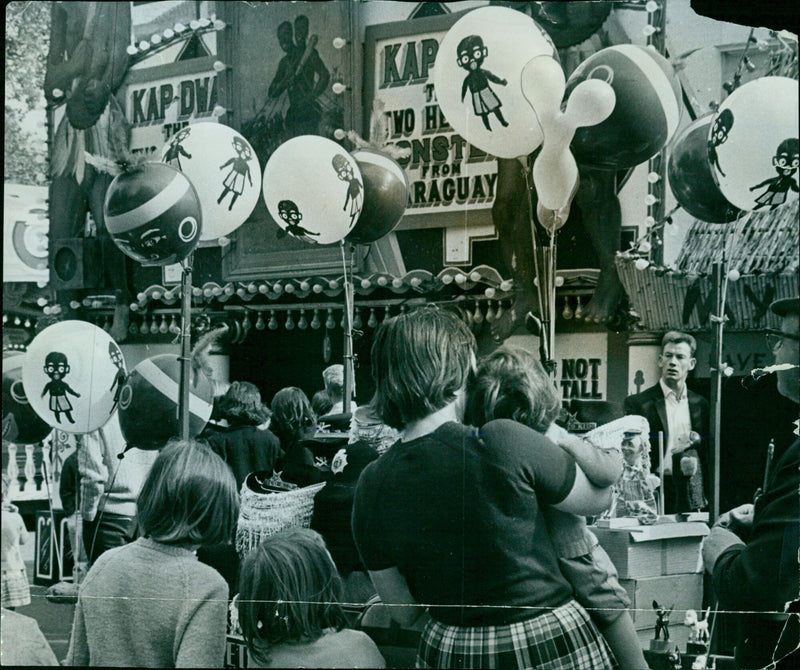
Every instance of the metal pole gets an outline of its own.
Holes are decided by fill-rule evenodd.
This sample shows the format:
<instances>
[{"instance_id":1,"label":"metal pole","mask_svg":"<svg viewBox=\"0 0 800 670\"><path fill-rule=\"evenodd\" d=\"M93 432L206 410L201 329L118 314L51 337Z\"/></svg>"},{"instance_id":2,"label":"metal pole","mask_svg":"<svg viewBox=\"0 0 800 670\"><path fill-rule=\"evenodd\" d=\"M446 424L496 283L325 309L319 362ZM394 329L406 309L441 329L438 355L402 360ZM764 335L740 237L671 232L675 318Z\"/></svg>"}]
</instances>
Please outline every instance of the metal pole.
<instances>
[{"instance_id":1,"label":"metal pole","mask_svg":"<svg viewBox=\"0 0 800 670\"><path fill-rule=\"evenodd\" d=\"M710 523L714 522L719 515L721 410L721 388L723 373L723 335L725 315L725 303L724 270L725 260L723 255L723 261L714 262L712 268L712 281L714 292L715 311L711 318L714 338L712 351L711 382L710 400L711 404L711 436L712 440L711 459L711 488Z\"/></svg>"},{"instance_id":2,"label":"metal pole","mask_svg":"<svg viewBox=\"0 0 800 670\"><path fill-rule=\"evenodd\" d=\"M180 437L185 440L190 438L189 424L190 416L189 406L191 371L191 351L190 347L191 329L192 268L193 254L190 254L183 262L182 285L181 322L180 371L180 389L179 414L181 430Z\"/></svg>"},{"instance_id":3,"label":"metal pole","mask_svg":"<svg viewBox=\"0 0 800 670\"><path fill-rule=\"evenodd\" d=\"M343 399L342 412L346 414L350 413L354 371L353 362L352 327L353 307L351 298L355 294L352 282L352 272L348 273L348 267L346 262L344 248L344 239L341 244L344 273L344 293L345 297L344 318L343 381ZM351 246L350 252L352 257L353 250Z\"/></svg>"}]
</instances>

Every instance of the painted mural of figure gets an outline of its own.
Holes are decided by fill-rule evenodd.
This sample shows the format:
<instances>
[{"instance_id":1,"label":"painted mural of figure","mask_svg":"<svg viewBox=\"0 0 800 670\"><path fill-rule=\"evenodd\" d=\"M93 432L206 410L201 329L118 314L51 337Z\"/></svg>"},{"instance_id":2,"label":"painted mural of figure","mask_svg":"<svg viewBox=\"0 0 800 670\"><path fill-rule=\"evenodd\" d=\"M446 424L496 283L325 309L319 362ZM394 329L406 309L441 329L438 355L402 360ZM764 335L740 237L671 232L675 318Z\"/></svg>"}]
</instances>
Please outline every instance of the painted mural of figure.
<instances>
[{"instance_id":1,"label":"painted mural of figure","mask_svg":"<svg viewBox=\"0 0 800 670\"><path fill-rule=\"evenodd\" d=\"M280 229L276 235L280 238L288 234L301 238L304 236L319 236L320 233L307 230L300 225L303 216L294 202L289 200L283 200L278 203L278 209L280 218L287 224L286 230Z\"/></svg>"},{"instance_id":2,"label":"painted mural of figure","mask_svg":"<svg viewBox=\"0 0 800 670\"><path fill-rule=\"evenodd\" d=\"M348 202L351 206L349 211L352 227L360 214L363 199L362 192L362 185L359 179L355 177L352 165L342 154L336 154L332 160L332 165L340 180L348 183L348 188L343 210L347 208Z\"/></svg>"},{"instance_id":3,"label":"painted mural of figure","mask_svg":"<svg viewBox=\"0 0 800 670\"><path fill-rule=\"evenodd\" d=\"M110 334L118 343L127 338L130 296L127 278L128 259L116 246L105 228L103 204L112 176L86 163L85 153L113 161L119 150L128 148L129 128L120 105L114 96L127 71L129 57L126 51L131 35L131 4L127 2L52 2L50 41L44 85L45 99L54 106L66 99L66 112L56 131L52 145L49 195L50 245L51 253L58 248L58 240L83 236L87 213L91 213L101 245L102 261L106 284L114 291L116 306ZM71 318L69 303L80 298L75 290L62 290L57 293L64 317Z\"/></svg>"},{"instance_id":4,"label":"painted mural of figure","mask_svg":"<svg viewBox=\"0 0 800 670\"><path fill-rule=\"evenodd\" d=\"M722 176L726 176L719 163L716 148L727 141L729 133L733 125L734 119L733 114L730 109L723 109L714 120L712 127L711 136L707 144L709 158L711 165L717 169Z\"/></svg>"},{"instance_id":5,"label":"painted mural of figure","mask_svg":"<svg viewBox=\"0 0 800 670\"><path fill-rule=\"evenodd\" d=\"M307 16L301 14L295 18L294 27L289 21L282 22L277 29L279 45L286 55L282 57L268 90L269 98L274 99L287 92L289 103L284 122L290 136L317 133L322 114L317 98L326 90L330 80L330 72L322 60L316 48L318 40L316 35L308 36L309 24Z\"/></svg>"},{"instance_id":6,"label":"painted mural of figure","mask_svg":"<svg viewBox=\"0 0 800 670\"><path fill-rule=\"evenodd\" d=\"M218 205L228 193L232 193L232 197L228 209L231 210L238 197L243 193L245 186L245 176L252 188L253 184L248 163L252 156L250 149L244 141L240 138L234 137L232 142L234 150L237 155L231 158L219 167L221 170L228 166L231 166L223 182L223 190L217 201Z\"/></svg>"},{"instance_id":7,"label":"painted mural of figure","mask_svg":"<svg viewBox=\"0 0 800 670\"><path fill-rule=\"evenodd\" d=\"M49 352L45 359L44 372L52 380L46 384L41 395L49 394L49 408L54 414L57 422L61 423L60 414L64 413L68 421L74 424L75 422L72 416L72 405L67 397L68 393L76 397L80 397L79 393L73 390L63 378L70 372L67 356L59 352Z\"/></svg>"},{"instance_id":8,"label":"painted mural of figure","mask_svg":"<svg viewBox=\"0 0 800 670\"><path fill-rule=\"evenodd\" d=\"M470 35L460 41L457 48L457 62L459 66L467 71L462 87L461 96L462 103L469 89L471 95L474 113L480 116L487 130L491 131L489 120L489 114L493 112L503 127L508 126L500 110L502 104L488 82L492 82L503 86L507 85L507 80L499 77L481 66L488 55L488 50L480 36Z\"/></svg>"},{"instance_id":9,"label":"painted mural of figure","mask_svg":"<svg viewBox=\"0 0 800 670\"><path fill-rule=\"evenodd\" d=\"M799 143L798 138L790 138L784 140L780 143L772 160L778 176L766 180L750 188L751 192L766 185L766 191L758 196L755 201L757 205L753 209L758 209L766 207L773 209L786 202L788 190L798 191L798 184L793 175L798 171L799 153Z\"/></svg>"},{"instance_id":10,"label":"painted mural of figure","mask_svg":"<svg viewBox=\"0 0 800 670\"><path fill-rule=\"evenodd\" d=\"M121 392L127 377L124 365L124 359L122 353L115 343L109 342L108 350L111 361L117 367L117 371L111 385L110 390L114 392L113 404L109 412L111 414L115 409L120 398Z\"/></svg>"},{"instance_id":11,"label":"painted mural of figure","mask_svg":"<svg viewBox=\"0 0 800 670\"><path fill-rule=\"evenodd\" d=\"M191 160L192 157L181 144L189 136L191 129L189 126L180 130L171 141L167 150L163 158L163 162L170 163L174 160L177 164L178 169L182 170L180 159L181 155Z\"/></svg>"}]
</instances>

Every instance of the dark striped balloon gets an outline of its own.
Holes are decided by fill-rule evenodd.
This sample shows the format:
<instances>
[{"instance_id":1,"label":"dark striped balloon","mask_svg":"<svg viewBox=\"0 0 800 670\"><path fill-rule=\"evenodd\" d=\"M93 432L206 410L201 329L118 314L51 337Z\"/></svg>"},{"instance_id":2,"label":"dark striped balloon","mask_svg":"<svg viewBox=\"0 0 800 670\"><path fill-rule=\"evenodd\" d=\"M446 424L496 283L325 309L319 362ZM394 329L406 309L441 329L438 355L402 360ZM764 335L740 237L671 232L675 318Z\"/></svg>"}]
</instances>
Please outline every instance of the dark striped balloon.
<instances>
[{"instance_id":1,"label":"dark striped balloon","mask_svg":"<svg viewBox=\"0 0 800 670\"><path fill-rule=\"evenodd\" d=\"M127 255L144 265L162 266L180 262L193 251L200 239L202 221L200 201L193 185L185 175L173 167L164 164L150 162L130 172L124 172L115 178L107 191L104 208L105 224L115 243Z\"/></svg>"},{"instance_id":2,"label":"dark striped balloon","mask_svg":"<svg viewBox=\"0 0 800 670\"><path fill-rule=\"evenodd\" d=\"M378 240L395 228L405 213L409 194L409 186L405 172L396 161L384 153L369 149L360 149L351 153L360 169L364 185L364 201L358 221L347 237L349 241L364 244Z\"/></svg>"},{"instance_id":3,"label":"dark striped balloon","mask_svg":"<svg viewBox=\"0 0 800 670\"><path fill-rule=\"evenodd\" d=\"M141 361L129 374L120 396L118 407L118 414L122 433L129 445L144 449L160 449L170 438L179 436L181 430L179 413L180 381L180 362L176 354L162 354ZM189 397L190 425L190 436L194 437L201 432L210 418L213 404L213 387L210 379L201 371L192 378Z\"/></svg>"},{"instance_id":4,"label":"dark striped balloon","mask_svg":"<svg viewBox=\"0 0 800 670\"><path fill-rule=\"evenodd\" d=\"M583 61L568 79L566 93L566 99L580 82L594 77L608 82L617 96L613 113L602 123L577 129L571 147L576 160L582 165L603 169L618 169L634 167L648 160L658 153L677 131L680 115L680 87L671 64L654 49L628 44L623 44L602 49Z\"/></svg>"}]
</instances>

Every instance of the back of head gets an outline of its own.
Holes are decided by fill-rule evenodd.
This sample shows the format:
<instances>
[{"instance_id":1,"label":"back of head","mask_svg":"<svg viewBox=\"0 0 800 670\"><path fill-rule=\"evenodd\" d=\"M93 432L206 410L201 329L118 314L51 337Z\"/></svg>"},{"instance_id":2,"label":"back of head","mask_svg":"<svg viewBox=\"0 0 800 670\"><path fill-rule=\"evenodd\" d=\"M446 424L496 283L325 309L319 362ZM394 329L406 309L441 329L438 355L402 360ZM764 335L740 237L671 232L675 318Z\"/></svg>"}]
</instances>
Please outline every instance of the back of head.
<instances>
[{"instance_id":1,"label":"back of head","mask_svg":"<svg viewBox=\"0 0 800 670\"><path fill-rule=\"evenodd\" d=\"M271 415L270 411L262 402L260 391L255 385L249 382L233 381L218 405L221 416L232 424L259 425L265 422Z\"/></svg>"},{"instance_id":2,"label":"back of head","mask_svg":"<svg viewBox=\"0 0 800 670\"><path fill-rule=\"evenodd\" d=\"M340 402L342 398L344 382L344 367L340 364L335 364L326 368L322 374L326 392L333 403Z\"/></svg>"},{"instance_id":3,"label":"back of head","mask_svg":"<svg viewBox=\"0 0 800 670\"><path fill-rule=\"evenodd\" d=\"M342 582L321 536L310 528L288 528L270 536L246 556L241 567L238 602L239 622L248 648L257 660L267 661L269 647L288 641L309 642L319 638L326 628L342 629L347 623L339 602L342 592Z\"/></svg>"},{"instance_id":4,"label":"back of head","mask_svg":"<svg viewBox=\"0 0 800 670\"><path fill-rule=\"evenodd\" d=\"M555 386L535 356L526 350L506 346L498 349L479 362L477 371L468 388L465 422L479 427L494 419L505 418L515 420L541 432L545 432L560 413L561 401Z\"/></svg>"},{"instance_id":5,"label":"back of head","mask_svg":"<svg viewBox=\"0 0 800 670\"><path fill-rule=\"evenodd\" d=\"M433 306L428 306L388 319L382 323L376 333L372 349L372 373L376 383L375 408L385 423L394 428L401 429L410 422L427 416L451 403L465 386L473 364L476 347L475 338L465 323L454 314Z\"/></svg>"},{"instance_id":6,"label":"back of head","mask_svg":"<svg viewBox=\"0 0 800 670\"><path fill-rule=\"evenodd\" d=\"M170 441L160 452L151 469L137 500L138 521L144 536L163 543L205 546L229 541L233 535L239 509L239 499L235 480L230 467L205 444L191 439Z\"/></svg>"},{"instance_id":7,"label":"back of head","mask_svg":"<svg viewBox=\"0 0 800 670\"><path fill-rule=\"evenodd\" d=\"M316 424L317 418L306 395L299 387L287 387L278 391L273 398L271 405L272 417L271 427L281 441L294 440L302 430Z\"/></svg>"},{"instance_id":8,"label":"back of head","mask_svg":"<svg viewBox=\"0 0 800 670\"><path fill-rule=\"evenodd\" d=\"M311 402L312 408L318 417L328 413L333 406L333 402L325 389L322 390L318 391L312 396Z\"/></svg>"}]
</instances>

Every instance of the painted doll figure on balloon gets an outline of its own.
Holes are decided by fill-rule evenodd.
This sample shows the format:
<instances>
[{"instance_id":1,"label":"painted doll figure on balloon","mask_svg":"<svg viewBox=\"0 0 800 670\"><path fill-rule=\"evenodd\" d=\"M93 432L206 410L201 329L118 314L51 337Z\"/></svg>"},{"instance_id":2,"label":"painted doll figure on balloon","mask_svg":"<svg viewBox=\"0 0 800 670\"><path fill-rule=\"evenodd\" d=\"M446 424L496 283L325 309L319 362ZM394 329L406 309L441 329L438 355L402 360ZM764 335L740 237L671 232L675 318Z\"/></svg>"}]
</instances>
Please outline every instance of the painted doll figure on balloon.
<instances>
[{"instance_id":1,"label":"painted doll figure on balloon","mask_svg":"<svg viewBox=\"0 0 800 670\"><path fill-rule=\"evenodd\" d=\"M114 341L110 341L108 347L108 351L111 361L117 369L111 385L110 390L114 392L113 404L109 411L110 415L115 410L121 394L122 389L127 377L123 355L121 351Z\"/></svg>"},{"instance_id":2,"label":"painted doll figure on balloon","mask_svg":"<svg viewBox=\"0 0 800 670\"><path fill-rule=\"evenodd\" d=\"M733 114L730 109L723 109L713 122L710 138L708 142L708 154L711 165L717 169L722 176L726 176L719 164L719 160L716 149L728 139L728 135L733 125L734 119Z\"/></svg>"},{"instance_id":3,"label":"painted doll figure on balloon","mask_svg":"<svg viewBox=\"0 0 800 670\"><path fill-rule=\"evenodd\" d=\"M49 393L49 408L54 414L56 422L61 423L60 414L63 413L71 424L75 424L72 414L73 407L67 395L68 393L76 397L80 397L80 393L71 388L64 378L70 371L67 356L60 352L49 352L45 359L44 372L51 381L47 382L42 390L41 397Z\"/></svg>"},{"instance_id":4,"label":"painted doll figure on balloon","mask_svg":"<svg viewBox=\"0 0 800 670\"><path fill-rule=\"evenodd\" d=\"M349 211L351 226L355 223L361 211L361 207L363 199L361 181L355 177L352 164L341 154L336 154L332 160L332 165L339 179L348 184L348 188L345 202L342 209L345 211L349 202L350 206Z\"/></svg>"},{"instance_id":5,"label":"painted doll figure on balloon","mask_svg":"<svg viewBox=\"0 0 800 670\"><path fill-rule=\"evenodd\" d=\"M775 155L772 159L772 163L777 172L778 176L766 180L754 186L750 187L750 191L754 191L760 188L767 187L767 189L755 199L755 210L766 207L774 209L786 201L788 190L798 191L798 184L792 175L798 170L798 151L799 143L798 138L790 138L782 141L778 147Z\"/></svg>"},{"instance_id":6,"label":"painted doll figure on balloon","mask_svg":"<svg viewBox=\"0 0 800 670\"><path fill-rule=\"evenodd\" d=\"M290 234L301 239L307 236L320 236L319 232L307 230L300 225L303 216L294 202L290 200L283 200L278 203L278 210L280 218L286 223L286 229L279 229L276 236L280 238Z\"/></svg>"},{"instance_id":7,"label":"painted doll figure on balloon","mask_svg":"<svg viewBox=\"0 0 800 670\"><path fill-rule=\"evenodd\" d=\"M180 161L180 157L183 156L189 160L193 157L185 148L182 144L190 135L191 129L187 127L182 129L177 133L173 137L165 149L162 158L163 163L169 163L175 161L179 170L184 171Z\"/></svg>"},{"instance_id":8,"label":"painted doll figure on balloon","mask_svg":"<svg viewBox=\"0 0 800 670\"><path fill-rule=\"evenodd\" d=\"M488 55L488 49L484 44L482 38L477 35L469 35L461 40L457 47L458 65L468 72L463 81L461 92L462 103L469 89L471 95L474 113L481 118L486 129L490 131L489 114L493 112L502 126L507 127L508 123L504 118L500 110L502 103L489 85L489 81L503 86L507 86L507 80L502 78L483 68L483 64Z\"/></svg>"},{"instance_id":9,"label":"painted doll figure on balloon","mask_svg":"<svg viewBox=\"0 0 800 670\"><path fill-rule=\"evenodd\" d=\"M245 177L252 188L253 183L248 162L252 157L252 152L249 146L243 138L238 137L234 137L232 141L233 148L237 155L231 158L221 165L219 169L222 170L229 166L231 166L223 182L223 190L218 199L216 204L220 204L228 193L232 193L232 197L228 207L229 211L233 208L234 204L239 196L243 193L245 186Z\"/></svg>"}]
</instances>

